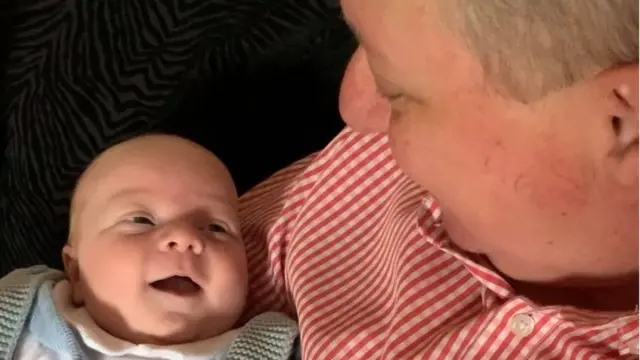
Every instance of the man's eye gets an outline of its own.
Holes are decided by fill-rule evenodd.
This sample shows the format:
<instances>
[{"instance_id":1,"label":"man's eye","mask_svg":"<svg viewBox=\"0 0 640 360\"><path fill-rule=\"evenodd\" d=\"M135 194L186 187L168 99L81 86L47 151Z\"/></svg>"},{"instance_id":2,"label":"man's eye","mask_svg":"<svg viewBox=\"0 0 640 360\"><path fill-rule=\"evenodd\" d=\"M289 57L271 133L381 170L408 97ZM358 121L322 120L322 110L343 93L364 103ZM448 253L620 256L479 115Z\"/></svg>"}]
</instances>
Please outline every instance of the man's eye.
<instances>
[{"instance_id":1,"label":"man's eye","mask_svg":"<svg viewBox=\"0 0 640 360\"><path fill-rule=\"evenodd\" d=\"M154 223L149 217L145 216L134 216L130 218L130 220L132 223L145 225L151 225L151 226L155 225Z\"/></svg>"},{"instance_id":2,"label":"man's eye","mask_svg":"<svg viewBox=\"0 0 640 360\"><path fill-rule=\"evenodd\" d=\"M216 223L213 223L209 225L209 231L217 233L226 233L228 232L226 228L225 227L221 225Z\"/></svg>"},{"instance_id":3,"label":"man's eye","mask_svg":"<svg viewBox=\"0 0 640 360\"><path fill-rule=\"evenodd\" d=\"M403 99L403 94L399 93L395 93L393 94L389 94L387 95L383 94L382 96L391 104L398 101L399 100Z\"/></svg>"}]
</instances>

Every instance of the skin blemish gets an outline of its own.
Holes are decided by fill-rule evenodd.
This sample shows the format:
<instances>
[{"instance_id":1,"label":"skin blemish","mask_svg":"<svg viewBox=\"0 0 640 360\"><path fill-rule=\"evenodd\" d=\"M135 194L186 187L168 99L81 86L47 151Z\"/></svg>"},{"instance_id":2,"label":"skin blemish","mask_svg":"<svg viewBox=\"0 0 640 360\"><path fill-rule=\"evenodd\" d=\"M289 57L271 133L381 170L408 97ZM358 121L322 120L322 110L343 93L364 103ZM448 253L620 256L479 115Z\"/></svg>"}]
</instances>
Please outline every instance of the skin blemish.
<instances>
[{"instance_id":1,"label":"skin blemish","mask_svg":"<svg viewBox=\"0 0 640 360\"><path fill-rule=\"evenodd\" d=\"M579 207L585 206L589 202L585 193L587 190L585 185L578 181L581 174L577 171L573 174L569 174L568 171L562 169L568 169L564 165L562 161L555 161L550 164L551 174L555 175L557 182L557 187L558 195L565 199L568 203L572 203Z\"/></svg>"},{"instance_id":2,"label":"skin blemish","mask_svg":"<svg viewBox=\"0 0 640 360\"><path fill-rule=\"evenodd\" d=\"M501 168L505 165L506 159L505 151L502 140L498 139L493 141L489 140L488 143L494 146L489 145L489 149L484 158L483 167L485 173L488 174L492 172L499 172Z\"/></svg>"},{"instance_id":3,"label":"skin blemish","mask_svg":"<svg viewBox=\"0 0 640 360\"><path fill-rule=\"evenodd\" d=\"M523 174L519 174L514 182L514 186L513 187L515 192L518 193L523 190L525 177Z\"/></svg>"},{"instance_id":4,"label":"skin blemish","mask_svg":"<svg viewBox=\"0 0 640 360\"><path fill-rule=\"evenodd\" d=\"M544 211L554 211L558 216L563 212L570 213L577 209L583 208L589 204L592 184L589 165L581 162L581 155L569 150L564 140L558 138L555 134L546 132L539 137L536 142L538 146L534 151L535 156L532 160L533 168L526 172L531 178L531 202Z\"/></svg>"}]
</instances>

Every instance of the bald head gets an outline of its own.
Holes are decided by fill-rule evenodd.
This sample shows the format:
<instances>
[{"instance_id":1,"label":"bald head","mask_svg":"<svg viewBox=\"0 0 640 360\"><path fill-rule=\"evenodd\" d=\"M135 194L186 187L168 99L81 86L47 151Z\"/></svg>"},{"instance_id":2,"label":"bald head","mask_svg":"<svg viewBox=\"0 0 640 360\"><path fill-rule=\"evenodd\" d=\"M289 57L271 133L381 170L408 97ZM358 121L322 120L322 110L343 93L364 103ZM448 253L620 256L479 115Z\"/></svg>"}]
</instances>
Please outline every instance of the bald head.
<instances>
[{"instance_id":1,"label":"bald head","mask_svg":"<svg viewBox=\"0 0 640 360\"><path fill-rule=\"evenodd\" d=\"M190 342L214 336L230 329L243 309L247 286L245 254L237 216L237 194L230 175L224 165L208 150L183 138L166 135L145 135L128 140L111 147L98 156L81 176L72 199L69 238L62 254L74 304L84 306L99 326L115 336L134 343L167 344ZM171 290L154 286L158 281L188 277L199 288L176 297L174 291L185 291L179 284Z\"/></svg>"},{"instance_id":2,"label":"bald head","mask_svg":"<svg viewBox=\"0 0 640 360\"><path fill-rule=\"evenodd\" d=\"M126 140L110 147L95 158L81 175L78 180L71 199L70 216L70 233L74 228L74 224L79 213L88 199L99 191L101 184L114 176L121 178L126 181L127 169L135 172L148 168L174 176L178 175L188 177L201 175L212 179L211 187L221 187L223 192L236 197L236 191L232 178L224 164L210 151L198 144L184 138L172 135L160 134L149 134ZM131 176L135 176L131 171Z\"/></svg>"}]
</instances>

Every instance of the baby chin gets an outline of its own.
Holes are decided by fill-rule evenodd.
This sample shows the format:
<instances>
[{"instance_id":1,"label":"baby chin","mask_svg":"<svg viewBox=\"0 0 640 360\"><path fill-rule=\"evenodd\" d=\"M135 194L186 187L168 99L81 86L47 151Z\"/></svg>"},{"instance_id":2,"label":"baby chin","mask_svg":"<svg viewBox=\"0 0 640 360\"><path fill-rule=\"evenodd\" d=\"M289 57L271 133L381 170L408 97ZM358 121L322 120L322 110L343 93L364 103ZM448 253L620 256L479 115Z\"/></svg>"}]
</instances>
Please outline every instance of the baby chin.
<instances>
[{"instance_id":1,"label":"baby chin","mask_svg":"<svg viewBox=\"0 0 640 360\"><path fill-rule=\"evenodd\" d=\"M188 295L182 294L169 293L165 294L155 294L154 305L149 308L148 316L153 318L149 327L157 343L164 344L171 344L192 342L215 336L224 331L217 326L222 324L221 318L212 312L206 311L212 307L206 300L205 294L192 294ZM150 300L149 305L152 305Z\"/></svg>"},{"instance_id":2,"label":"baby chin","mask_svg":"<svg viewBox=\"0 0 640 360\"><path fill-rule=\"evenodd\" d=\"M149 337L154 344L159 345L169 345L189 343L213 337L218 335L211 326L207 326L207 322L202 320L198 315L191 316L187 316L183 313L164 313L161 317L155 321L157 325L154 327L153 332Z\"/></svg>"}]
</instances>

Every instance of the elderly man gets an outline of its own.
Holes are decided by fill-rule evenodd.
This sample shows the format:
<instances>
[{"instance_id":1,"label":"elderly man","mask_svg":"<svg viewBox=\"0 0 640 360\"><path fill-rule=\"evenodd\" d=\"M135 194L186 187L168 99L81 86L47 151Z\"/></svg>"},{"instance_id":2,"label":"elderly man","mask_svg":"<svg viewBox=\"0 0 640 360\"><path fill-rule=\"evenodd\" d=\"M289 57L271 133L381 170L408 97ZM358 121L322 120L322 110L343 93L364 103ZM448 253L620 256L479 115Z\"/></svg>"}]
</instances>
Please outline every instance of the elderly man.
<instances>
[{"instance_id":1,"label":"elderly man","mask_svg":"<svg viewBox=\"0 0 640 360\"><path fill-rule=\"evenodd\" d=\"M348 126L324 150L282 170L243 198L243 219L251 272L252 311L282 310L299 316L305 359L473 359L589 359L634 356L638 351L638 2L633 0L402 0L342 0L343 12L361 42L344 76L340 110Z\"/></svg>"}]
</instances>

